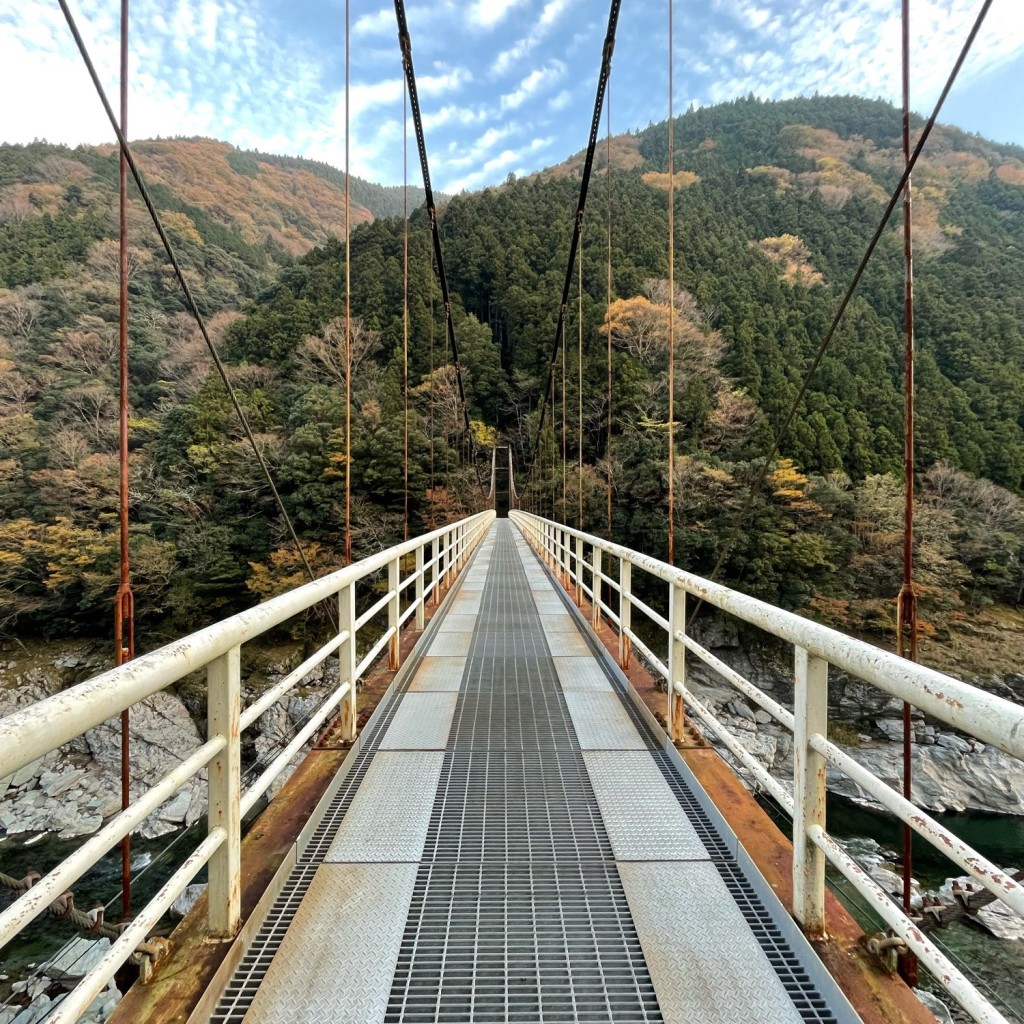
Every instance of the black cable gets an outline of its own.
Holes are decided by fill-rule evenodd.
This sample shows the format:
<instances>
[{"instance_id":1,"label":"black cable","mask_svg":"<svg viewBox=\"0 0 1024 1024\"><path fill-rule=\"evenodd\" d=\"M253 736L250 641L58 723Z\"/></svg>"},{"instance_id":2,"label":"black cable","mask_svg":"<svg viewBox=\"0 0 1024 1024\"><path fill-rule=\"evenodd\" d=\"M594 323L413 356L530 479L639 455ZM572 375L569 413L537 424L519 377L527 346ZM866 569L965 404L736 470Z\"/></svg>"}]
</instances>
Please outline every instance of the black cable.
<instances>
[{"instance_id":1,"label":"black cable","mask_svg":"<svg viewBox=\"0 0 1024 1024\"><path fill-rule=\"evenodd\" d=\"M588 144L581 182L581 186L559 311L559 316L548 368L548 374L533 453L524 478L523 487L524 493L538 455L555 366L560 349L564 342L565 321L568 309L569 297L582 228L595 151L600 127L600 121L615 42L615 35L621 0L612 0L605 39Z\"/></svg>"},{"instance_id":2,"label":"black cable","mask_svg":"<svg viewBox=\"0 0 1024 1024\"><path fill-rule=\"evenodd\" d=\"M425 196L425 203L430 223L434 254L444 308L448 341L452 352L452 361L455 369L466 434L471 437L470 424L448 287L443 260L436 210L429 172L428 160L412 57L412 49L403 0L395 0L395 8L398 27L398 37L402 53L403 67L407 83L422 173Z\"/></svg>"},{"instance_id":3,"label":"black cable","mask_svg":"<svg viewBox=\"0 0 1024 1024\"><path fill-rule=\"evenodd\" d=\"M316 579L274 482L268 465L258 447L253 433L210 336L175 253L139 171L127 141L114 114L90 56L66 0L58 1L115 134L119 145L162 243L185 297L187 306L194 317L246 435L307 573L312 581Z\"/></svg>"},{"instance_id":4,"label":"black cable","mask_svg":"<svg viewBox=\"0 0 1024 1024\"><path fill-rule=\"evenodd\" d=\"M714 581L733 549L754 502L766 479L772 462L777 455L813 378L832 340L896 206L902 197L907 182L935 125L942 108L992 4L992 0L985 0L929 118L897 184L848 288L832 320L828 330L804 376L800 389L775 437L772 448L749 491L747 499L715 565L707 579ZM698 614L703 604L701 598L691 614Z\"/></svg>"}]
</instances>

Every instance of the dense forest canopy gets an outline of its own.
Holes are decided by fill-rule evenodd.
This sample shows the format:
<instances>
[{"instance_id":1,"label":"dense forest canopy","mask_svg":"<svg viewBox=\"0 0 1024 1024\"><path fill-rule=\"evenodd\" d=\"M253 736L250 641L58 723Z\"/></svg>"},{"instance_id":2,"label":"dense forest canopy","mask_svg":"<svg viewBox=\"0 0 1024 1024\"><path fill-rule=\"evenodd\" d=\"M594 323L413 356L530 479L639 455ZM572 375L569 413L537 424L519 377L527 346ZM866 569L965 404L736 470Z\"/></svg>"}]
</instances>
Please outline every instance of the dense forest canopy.
<instances>
[{"instance_id":1,"label":"dense forest canopy","mask_svg":"<svg viewBox=\"0 0 1024 1024\"><path fill-rule=\"evenodd\" d=\"M570 472L565 515L603 533L606 475L615 483L614 539L661 556L666 548L668 345L677 351L677 562L705 574L725 552L722 579L848 629L891 630L900 562L903 272L897 226L887 233L758 495L748 494L900 172L899 115L889 104L844 96L774 102L749 99L688 112L677 121L675 338L667 330L667 124L614 138L610 174L601 145L584 229L582 309L575 293L569 314L565 399L559 396L530 476L533 507L562 515L562 459L584 462L583 492ZM109 150L38 145L0 148L0 571L0 626L9 631L96 630L107 624L116 568L116 156ZM918 367L918 574L927 630L942 636L980 606L1020 603L1024 573L1024 152L944 127L936 131L914 176ZM139 157L287 505L320 571L340 563L345 440L343 177L324 165L237 151L202 139L139 144ZM231 409L139 206L132 214L132 549L139 616L151 631L190 628L299 580L298 567ZM441 229L471 418L478 442L496 434L511 443L521 477L532 452L579 185L579 156L554 169L445 202ZM352 464L357 556L402 536L402 252L401 193L353 183L352 302L354 314ZM415 530L480 507L488 479L490 455L464 438L424 212L411 215L410 269L411 505ZM608 448L605 352L610 332L614 361L613 438ZM611 207L612 295L605 281Z\"/></svg>"}]
</instances>

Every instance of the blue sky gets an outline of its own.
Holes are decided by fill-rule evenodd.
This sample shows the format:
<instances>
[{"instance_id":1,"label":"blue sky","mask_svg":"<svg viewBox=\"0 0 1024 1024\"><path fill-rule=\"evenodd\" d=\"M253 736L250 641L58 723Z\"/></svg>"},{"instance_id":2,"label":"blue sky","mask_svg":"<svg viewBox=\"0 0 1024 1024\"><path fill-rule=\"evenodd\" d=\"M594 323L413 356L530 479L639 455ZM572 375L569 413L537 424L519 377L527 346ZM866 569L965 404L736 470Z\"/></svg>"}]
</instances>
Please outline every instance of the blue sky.
<instances>
[{"instance_id":1,"label":"blue sky","mask_svg":"<svg viewBox=\"0 0 1024 1024\"><path fill-rule=\"evenodd\" d=\"M307 156L341 167L344 162L344 8L342 0L132 0L131 137L181 134L215 136L245 148ZM558 162L586 145L607 10L604 0L406 0L434 188L446 191L477 188ZM812 93L853 93L899 99L899 0L676 0L675 102L680 113L690 103L709 104L751 93L773 99ZM110 134L55 0L0 0L0 140L22 142L38 137L68 143L109 141ZM402 81L393 5L380 0L352 0L352 172L389 185L402 181ZM1018 0L997 0L942 119L994 138L1023 144L1024 21ZM613 132L644 126L667 116L667 0L623 0L611 84ZM981 0L911 0L915 31L913 106L923 112L931 108ZM70 0L107 88L116 89L118 0ZM410 181L420 180L410 147Z\"/></svg>"}]
</instances>

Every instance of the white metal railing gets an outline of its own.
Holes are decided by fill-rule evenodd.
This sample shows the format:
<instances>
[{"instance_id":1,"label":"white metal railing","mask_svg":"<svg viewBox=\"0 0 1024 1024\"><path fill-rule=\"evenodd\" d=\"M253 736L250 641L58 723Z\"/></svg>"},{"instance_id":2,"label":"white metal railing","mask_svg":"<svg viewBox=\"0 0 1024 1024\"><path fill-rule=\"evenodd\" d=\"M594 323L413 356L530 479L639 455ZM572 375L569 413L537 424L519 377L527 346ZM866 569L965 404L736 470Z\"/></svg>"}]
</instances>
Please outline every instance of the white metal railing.
<instances>
[{"instance_id":1,"label":"white metal railing","mask_svg":"<svg viewBox=\"0 0 1024 1024\"><path fill-rule=\"evenodd\" d=\"M208 835L48 1019L48 1024L76 1021L200 870L208 864L210 933L218 938L233 938L240 926L241 821L306 742L340 706L344 739L356 739L356 682L387 646L392 670L399 668L401 624L415 614L416 629L423 630L427 600L437 603L442 588L453 580L495 517L494 511L486 511L386 550L231 617L8 716L0 720L0 780L196 670L206 668L208 693L208 740L0 914L0 949L186 782L208 768ZM338 599L338 632L325 645L245 709L241 709L240 646L331 597ZM246 791L241 791L241 733L335 651L339 657L339 684L294 738ZM388 571L388 592L364 614L356 616L356 586L386 567ZM357 664L358 630L387 608L388 629ZM402 581L402 562L414 555L416 568ZM402 613L403 592L415 584L415 593Z\"/></svg>"},{"instance_id":2,"label":"white metal railing","mask_svg":"<svg viewBox=\"0 0 1024 1024\"><path fill-rule=\"evenodd\" d=\"M631 648L637 648L655 673L668 682L666 718L671 739L682 739L683 702L793 818L793 914L808 934L823 935L825 928L825 864L828 859L855 887L937 980L977 1022L1007 1024L1003 1016L826 832L826 765L835 767L1024 918L1024 887L854 760L827 738L828 667L834 666L1015 757L1024 759L1024 707L845 635L837 631L619 545L528 513L511 511L510 518L579 600L582 593L591 595L594 626L605 616L618 627L620 665L628 667ZM686 631L686 599L689 594L794 646L795 706L791 713L696 642ZM794 734L793 793L772 775L687 687L685 652L690 652ZM633 567L668 585L668 618L632 595ZM667 664L646 646L631 626L634 608L667 634ZM617 581L602 570L603 559L618 560ZM602 584L618 596L617 608L605 601Z\"/></svg>"}]
</instances>

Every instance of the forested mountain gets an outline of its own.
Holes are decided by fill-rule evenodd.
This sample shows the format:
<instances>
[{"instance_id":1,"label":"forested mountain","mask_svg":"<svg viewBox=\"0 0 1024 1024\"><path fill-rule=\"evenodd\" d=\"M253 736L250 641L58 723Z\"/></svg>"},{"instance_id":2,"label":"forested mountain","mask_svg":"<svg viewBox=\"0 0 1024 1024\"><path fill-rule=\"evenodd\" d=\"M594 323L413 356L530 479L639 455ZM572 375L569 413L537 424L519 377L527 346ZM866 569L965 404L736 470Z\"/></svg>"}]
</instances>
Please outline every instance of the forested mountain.
<instances>
[{"instance_id":1,"label":"forested mountain","mask_svg":"<svg viewBox=\"0 0 1024 1024\"><path fill-rule=\"evenodd\" d=\"M817 97L777 103L749 99L686 113L676 124L676 281L678 562L706 574L725 551L723 579L850 629L891 629L898 580L901 485L902 262L897 225L888 231L759 495L749 490L900 173L899 114L881 101ZM0 493L0 621L23 630L87 629L106 621L116 560L115 273L111 260L113 153L0 148ZM1024 529L1024 152L946 128L935 131L915 178L918 367L919 573L927 630L942 636L980 606L1021 602ZM305 251L339 229L338 173L318 165L239 152L213 142L183 142L173 153L138 150L214 325L238 392L319 569L338 565L344 468L343 247L335 240ZM138 240L133 279L133 550L140 614L169 627L203 622L298 578L296 564L218 381L137 211ZM583 237L583 432L577 430L580 303L574 286L568 334L565 458L585 462L583 495L570 472L566 514L603 533L605 476L615 482L615 539L661 556L665 549L667 398L667 124L615 138L610 175L601 145ZM440 224L476 440L502 434L513 445L522 482L530 455L558 310L582 160L576 156L557 168L446 202ZM365 217L352 237L354 334L352 470L357 554L400 537L402 507L402 223ZM463 438L424 212L412 215L410 284L411 494L414 528L471 508L481 500L490 457ZM562 513L562 397L530 476L533 506ZM614 350L613 442L608 451L605 350L609 330ZM612 211L612 302L606 284L608 205ZM353 201L388 203L395 195L353 191ZM223 178L194 170L200 150Z\"/></svg>"}]
</instances>

